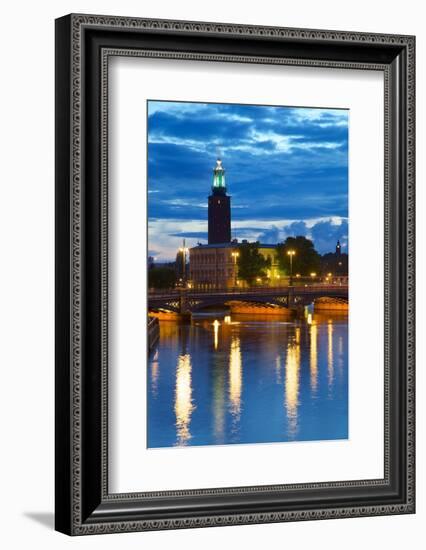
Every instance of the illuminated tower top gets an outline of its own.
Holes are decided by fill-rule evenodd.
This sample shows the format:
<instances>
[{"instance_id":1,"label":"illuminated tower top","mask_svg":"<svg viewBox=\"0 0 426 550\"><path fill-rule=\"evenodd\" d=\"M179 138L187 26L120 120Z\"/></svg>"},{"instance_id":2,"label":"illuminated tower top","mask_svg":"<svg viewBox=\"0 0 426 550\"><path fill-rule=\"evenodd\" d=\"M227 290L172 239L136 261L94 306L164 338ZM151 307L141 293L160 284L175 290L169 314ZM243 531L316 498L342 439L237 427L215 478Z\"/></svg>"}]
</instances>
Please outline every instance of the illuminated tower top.
<instances>
[{"instance_id":1,"label":"illuminated tower top","mask_svg":"<svg viewBox=\"0 0 426 550\"><path fill-rule=\"evenodd\" d=\"M213 178L212 191L208 199L208 244L222 244L231 242L231 212L230 207L231 197L226 193L225 176L225 171L222 165L222 161L218 157L213 173Z\"/></svg>"},{"instance_id":2,"label":"illuminated tower top","mask_svg":"<svg viewBox=\"0 0 426 550\"><path fill-rule=\"evenodd\" d=\"M339 240L337 241L336 250L336 255L340 255L341 253L341 245Z\"/></svg>"},{"instance_id":3,"label":"illuminated tower top","mask_svg":"<svg viewBox=\"0 0 426 550\"><path fill-rule=\"evenodd\" d=\"M222 161L219 157L216 162L216 165L213 171L213 180L212 191L214 195L225 195L226 193L225 175L225 171L222 165Z\"/></svg>"}]
</instances>

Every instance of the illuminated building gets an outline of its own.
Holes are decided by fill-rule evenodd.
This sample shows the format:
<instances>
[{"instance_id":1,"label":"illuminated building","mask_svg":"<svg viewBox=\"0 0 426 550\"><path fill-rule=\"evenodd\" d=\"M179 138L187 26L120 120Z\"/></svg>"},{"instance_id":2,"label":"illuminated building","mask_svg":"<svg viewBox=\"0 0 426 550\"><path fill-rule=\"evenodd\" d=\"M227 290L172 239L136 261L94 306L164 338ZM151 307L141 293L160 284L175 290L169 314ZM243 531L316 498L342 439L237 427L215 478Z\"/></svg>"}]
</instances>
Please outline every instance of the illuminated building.
<instances>
[{"instance_id":1,"label":"illuminated building","mask_svg":"<svg viewBox=\"0 0 426 550\"><path fill-rule=\"evenodd\" d=\"M246 282L238 280L238 264L239 248L248 242L243 240L240 244L236 239L231 241L231 221L230 198L227 194L227 190L225 182L225 171L221 159L217 159L213 174L213 182L208 200L208 245L201 244L189 249L189 282L195 288L203 288L207 289L240 287L245 286ZM273 285L279 284L280 275L276 251L276 245L270 244L258 244L258 252L270 261L270 266L267 270L267 276L263 282Z\"/></svg>"},{"instance_id":2,"label":"illuminated building","mask_svg":"<svg viewBox=\"0 0 426 550\"><path fill-rule=\"evenodd\" d=\"M191 284L196 288L212 289L217 288L229 288L246 286L245 282L238 279L238 271L237 256L239 247L244 245L245 241L240 243L235 240L232 243L200 245L189 249L190 266L189 271L189 276ZM267 276L263 282L273 286L277 286L282 275L279 270L276 252L276 245L270 244L259 244L258 249L259 253L271 262L271 266L265 270L267 272Z\"/></svg>"}]
</instances>

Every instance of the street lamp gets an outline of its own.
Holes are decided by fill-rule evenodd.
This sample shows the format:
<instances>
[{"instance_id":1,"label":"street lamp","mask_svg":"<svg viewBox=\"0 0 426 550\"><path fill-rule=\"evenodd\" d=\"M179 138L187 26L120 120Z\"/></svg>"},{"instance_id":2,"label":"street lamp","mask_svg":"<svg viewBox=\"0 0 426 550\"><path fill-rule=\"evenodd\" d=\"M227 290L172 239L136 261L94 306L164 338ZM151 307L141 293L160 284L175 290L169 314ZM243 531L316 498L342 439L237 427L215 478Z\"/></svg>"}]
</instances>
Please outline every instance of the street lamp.
<instances>
[{"instance_id":1,"label":"street lamp","mask_svg":"<svg viewBox=\"0 0 426 550\"><path fill-rule=\"evenodd\" d=\"M288 250L287 253L290 259L290 286L292 286L292 281L293 269L292 265L293 261L293 257L296 253L296 251L294 250Z\"/></svg>"},{"instance_id":2,"label":"street lamp","mask_svg":"<svg viewBox=\"0 0 426 550\"><path fill-rule=\"evenodd\" d=\"M185 238L183 241L183 246L179 248L179 252L181 252L182 256L182 275L183 283L186 287L186 254L189 250L185 245Z\"/></svg>"},{"instance_id":3,"label":"street lamp","mask_svg":"<svg viewBox=\"0 0 426 550\"><path fill-rule=\"evenodd\" d=\"M239 256L239 252L237 251L233 251L231 254L232 258L233 256L234 264L234 287L237 286L237 259Z\"/></svg>"}]
</instances>

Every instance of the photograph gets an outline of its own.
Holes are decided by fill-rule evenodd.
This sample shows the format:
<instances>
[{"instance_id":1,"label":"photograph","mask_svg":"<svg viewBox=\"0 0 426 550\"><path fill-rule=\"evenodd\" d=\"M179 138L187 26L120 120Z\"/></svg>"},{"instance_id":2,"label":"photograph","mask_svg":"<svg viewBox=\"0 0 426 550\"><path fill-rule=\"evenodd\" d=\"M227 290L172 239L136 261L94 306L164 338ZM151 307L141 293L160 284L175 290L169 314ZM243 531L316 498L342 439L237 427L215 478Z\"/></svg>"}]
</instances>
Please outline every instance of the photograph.
<instances>
[{"instance_id":1,"label":"photograph","mask_svg":"<svg viewBox=\"0 0 426 550\"><path fill-rule=\"evenodd\" d=\"M326 519L334 534L323 539L360 548L359 521L390 548L403 546L416 512L415 369L415 301L416 31L421 32L420 18L398 15L385 21L382 8L370 9L367 29L364 9L342 14L312 3L308 23L298 5L297 16L275 12L263 21L246 6L243 19L211 6L211 16L194 13L172 3L156 14L114 15L59 12L55 22L55 381L55 430L48 424L55 447L55 530L70 536L121 534L126 546L127 533L171 531L170 537L198 536L202 528L225 526L223 544L243 543L236 526L256 532L255 524L271 524L271 530L284 529L300 545L300 531L313 530L307 543L316 544ZM20 206L34 209L34 200L22 200L22 185L7 186L19 190ZM20 515L30 522L38 510L27 505ZM13 162L12 184L17 166L35 167L31 154L27 162ZM36 469L52 475L52 456ZM37 387L26 383L35 403L41 400ZM45 129L52 139L52 125L29 124L29 128ZM39 196L40 188L30 176L28 188ZM42 371L27 361L38 380ZM16 256L32 261L16 246ZM32 149L44 140L30 139ZM52 286L43 269L43 284ZM256 549L266 538L253 539ZM33 441L23 438L28 451Z\"/></svg>"},{"instance_id":2,"label":"photograph","mask_svg":"<svg viewBox=\"0 0 426 550\"><path fill-rule=\"evenodd\" d=\"M187 102L147 100L147 134L139 146L147 148L148 255L147 260L147 449L218 445L284 443L349 439L349 349L349 201L348 182L350 109L303 106Z\"/></svg>"}]
</instances>

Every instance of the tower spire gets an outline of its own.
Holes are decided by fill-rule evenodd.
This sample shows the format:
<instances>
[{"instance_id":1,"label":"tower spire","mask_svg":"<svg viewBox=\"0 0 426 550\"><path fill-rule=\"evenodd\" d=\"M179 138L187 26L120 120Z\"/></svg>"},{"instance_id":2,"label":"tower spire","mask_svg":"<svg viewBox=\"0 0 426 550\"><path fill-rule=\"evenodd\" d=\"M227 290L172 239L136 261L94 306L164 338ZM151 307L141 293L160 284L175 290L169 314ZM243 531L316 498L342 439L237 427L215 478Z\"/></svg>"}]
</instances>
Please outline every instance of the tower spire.
<instances>
[{"instance_id":1,"label":"tower spire","mask_svg":"<svg viewBox=\"0 0 426 550\"><path fill-rule=\"evenodd\" d=\"M212 190L214 194L226 194L225 174L225 170L222 165L222 161L218 156L216 163L216 165L213 171L213 181Z\"/></svg>"},{"instance_id":2,"label":"tower spire","mask_svg":"<svg viewBox=\"0 0 426 550\"><path fill-rule=\"evenodd\" d=\"M213 181L211 194L208 198L208 244L221 244L231 242L231 227L230 196L226 194L225 171L222 165L222 161L218 156L213 173Z\"/></svg>"}]
</instances>

